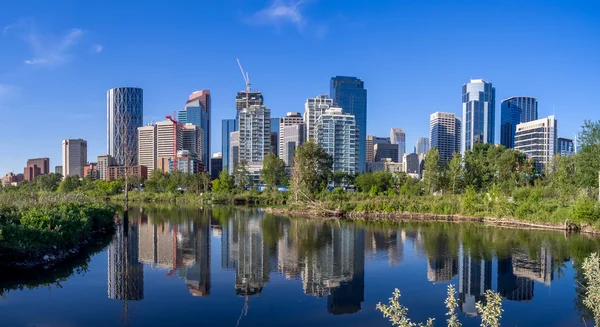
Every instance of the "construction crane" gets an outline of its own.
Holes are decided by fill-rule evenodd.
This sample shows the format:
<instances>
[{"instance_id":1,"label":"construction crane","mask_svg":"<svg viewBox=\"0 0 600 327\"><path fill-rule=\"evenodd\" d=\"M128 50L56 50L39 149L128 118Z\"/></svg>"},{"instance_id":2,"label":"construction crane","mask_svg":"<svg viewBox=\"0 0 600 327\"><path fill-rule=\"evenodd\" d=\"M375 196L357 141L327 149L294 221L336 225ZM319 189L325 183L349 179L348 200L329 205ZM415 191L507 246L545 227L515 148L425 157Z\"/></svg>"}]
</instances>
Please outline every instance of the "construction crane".
<instances>
[{"instance_id":1,"label":"construction crane","mask_svg":"<svg viewBox=\"0 0 600 327\"><path fill-rule=\"evenodd\" d=\"M166 119L170 120L173 124L173 170L174 172L177 168L177 127L179 127L183 128L185 126L179 122L175 119L175 113L174 111L173 116L169 115L166 116Z\"/></svg>"},{"instance_id":2,"label":"construction crane","mask_svg":"<svg viewBox=\"0 0 600 327\"><path fill-rule=\"evenodd\" d=\"M246 109L248 109L249 105L249 94L251 91L251 84L248 72L246 72L244 71L242 66L240 60L236 58L238 65L242 74L243 78L245 82L246 100Z\"/></svg>"}]
</instances>

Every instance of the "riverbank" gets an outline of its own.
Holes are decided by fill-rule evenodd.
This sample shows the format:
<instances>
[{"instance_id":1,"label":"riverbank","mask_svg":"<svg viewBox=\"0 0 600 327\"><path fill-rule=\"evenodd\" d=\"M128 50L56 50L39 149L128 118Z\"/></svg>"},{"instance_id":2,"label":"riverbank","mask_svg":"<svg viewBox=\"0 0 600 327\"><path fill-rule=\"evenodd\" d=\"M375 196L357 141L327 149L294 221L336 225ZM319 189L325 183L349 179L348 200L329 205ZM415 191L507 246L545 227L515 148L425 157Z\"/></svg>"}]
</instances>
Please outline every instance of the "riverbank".
<instances>
[{"instance_id":1,"label":"riverbank","mask_svg":"<svg viewBox=\"0 0 600 327\"><path fill-rule=\"evenodd\" d=\"M397 223L408 222L437 222L460 223L479 223L490 226L507 227L527 229L553 230L600 235L600 229L588 224L576 224L567 220L563 223L541 222L534 222L523 220L516 218L501 218L478 216L468 216L457 214L438 214L406 212L346 212L342 210L314 209L309 209L273 207L262 208L266 213L280 215L310 217L317 217L321 219L338 219L368 221L378 222L385 221Z\"/></svg>"},{"instance_id":2,"label":"riverbank","mask_svg":"<svg viewBox=\"0 0 600 327\"><path fill-rule=\"evenodd\" d=\"M32 203L25 205L0 205L0 266L26 269L41 266L47 268L76 255L88 247L96 243L99 239L113 231L116 208L106 204L70 202L59 202L40 204Z\"/></svg>"}]
</instances>

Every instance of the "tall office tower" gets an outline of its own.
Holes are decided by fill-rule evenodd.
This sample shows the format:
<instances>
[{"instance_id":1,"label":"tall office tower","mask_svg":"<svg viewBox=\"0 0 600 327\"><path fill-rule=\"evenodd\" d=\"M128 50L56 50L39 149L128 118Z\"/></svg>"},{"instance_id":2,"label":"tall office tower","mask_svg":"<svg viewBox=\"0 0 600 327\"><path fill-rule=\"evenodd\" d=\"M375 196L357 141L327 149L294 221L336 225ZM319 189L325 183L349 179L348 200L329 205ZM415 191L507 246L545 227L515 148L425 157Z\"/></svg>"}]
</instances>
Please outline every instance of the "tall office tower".
<instances>
[{"instance_id":1,"label":"tall office tower","mask_svg":"<svg viewBox=\"0 0 600 327\"><path fill-rule=\"evenodd\" d=\"M536 98L532 97L512 97L501 101L501 110L500 143L507 148L514 148L515 133L517 124L532 121L538 119L538 103Z\"/></svg>"},{"instance_id":2,"label":"tall office tower","mask_svg":"<svg viewBox=\"0 0 600 327\"><path fill-rule=\"evenodd\" d=\"M305 103L304 117L303 118L305 124L306 136L305 140L308 141L312 140L316 141L315 129L316 123L318 119L325 111L333 106L333 100L326 95L320 95L314 98L308 98Z\"/></svg>"},{"instance_id":3,"label":"tall office tower","mask_svg":"<svg viewBox=\"0 0 600 327\"><path fill-rule=\"evenodd\" d=\"M107 96L107 151L116 161L117 165L124 165L127 158L129 166L137 164L137 128L143 126L143 90L140 88L127 87L108 89Z\"/></svg>"},{"instance_id":4,"label":"tall office tower","mask_svg":"<svg viewBox=\"0 0 600 327\"><path fill-rule=\"evenodd\" d=\"M228 168L230 176L234 172L236 165L240 160L240 133L241 132L237 131L236 132L232 132L230 135L230 140L229 145L230 143L229 158Z\"/></svg>"},{"instance_id":5,"label":"tall office tower","mask_svg":"<svg viewBox=\"0 0 600 327\"><path fill-rule=\"evenodd\" d=\"M386 143L379 143L374 145L374 161L379 162L386 161L386 159L390 159L392 163L393 162L398 163L403 161L399 157L399 149L396 144Z\"/></svg>"},{"instance_id":6,"label":"tall office tower","mask_svg":"<svg viewBox=\"0 0 600 327\"><path fill-rule=\"evenodd\" d=\"M208 169L210 159L211 127L210 129L211 121L211 96L209 90L200 90L192 93L189 97L184 109L178 112L178 118L179 122L185 125L188 124L192 124L198 126L202 135L202 145L203 153L196 152L199 158Z\"/></svg>"},{"instance_id":7,"label":"tall office tower","mask_svg":"<svg viewBox=\"0 0 600 327\"><path fill-rule=\"evenodd\" d=\"M270 109L263 105L252 105L247 109L243 109L239 111L239 161L244 161L249 164L262 162L266 156L271 150L271 130Z\"/></svg>"},{"instance_id":8,"label":"tall office tower","mask_svg":"<svg viewBox=\"0 0 600 327\"><path fill-rule=\"evenodd\" d=\"M40 170L40 175L45 175L50 173L50 171L49 158L37 158L33 159L28 159L27 162L27 166L34 165L36 165Z\"/></svg>"},{"instance_id":9,"label":"tall office tower","mask_svg":"<svg viewBox=\"0 0 600 327\"><path fill-rule=\"evenodd\" d=\"M420 137L417 140L415 147L415 153L419 155L423 155L429 152L430 146L430 138Z\"/></svg>"},{"instance_id":10,"label":"tall office tower","mask_svg":"<svg viewBox=\"0 0 600 327\"><path fill-rule=\"evenodd\" d=\"M211 178L214 179L218 178L220 173L223 169L224 168L223 163L223 157L221 152L213 154L213 155L211 159L211 166L210 170Z\"/></svg>"},{"instance_id":11,"label":"tall office tower","mask_svg":"<svg viewBox=\"0 0 600 327\"><path fill-rule=\"evenodd\" d=\"M165 158L171 158L175 156L176 152L183 149L183 128L177 125L176 130L176 149L174 149L174 138L173 134L175 130L173 124L169 119L164 121L158 122L156 124L156 155L157 159L162 157Z\"/></svg>"},{"instance_id":12,"label":"tall office tower","mask_svg":"<svg viewBox=\"0 0 600 327\"><path fill-rule=\"evenodd\" d=\"M404 154L406 153L406 136L404 131L400 128L392 128L390 132L390 140L391 144L397 144L398 146L398 155L399 161L395 161L398 162L402 162Z\"/></svg>"},{"instance_id":13,"label":"tall office tower","mask_svg":"<svg viewBox=\"0 0 600 327\"><path fill-rule=\"evenodd\" d=\"M188 123L183 126L182 132L183 133L182 148L184 150L188 150L192 156L198 158L206 168L210 163L202 161L204 157L204 138L205 134L201 128L197 125Z\"/></svg>"},{"instance_id":14,"label":"tall office tower","mask_svg":"<svg viewBox=\"0 0 600 327\"><path fill-rule=\"evenodd\" d=\"M99 179L102 180L110 180L108 174L109 176L108 171L109 167L116 165L116 160L110 155L102 155L97 157L98 168L99 174Z\"/></svg>"},{"instance_id":15,"label":"tall office tower","mask_svg":"<svg viewBox=\"0 0 600 327\"><path fill-rule=\"evenodd\" d=\"M156 125L153 124L137 128L138 136L138 164L141 165L146 166L148 170L148 174L155 170L157 166L156 149L157 145L157 129Z\"/></svg>"},{"instance_id":16,"label":"tall office tower","mask_svg":"<svg viewBox=\"0 0 600 327\"><path fill-rule=\"evenodd\" d=\"M333 158L333 170L353 174L359 172L359 163L360 165L358 137L359 135L354 115L344 113L341 108L330 108L323 113L316 122L316 126L317 144Z\"/></svg>"},{"instance_id":17,"label":"tall office tower","mask_svg":"<svg viewBox=\"0 0 600 327\"><path fill-rule=\"evenodd\" d=\"M515 140L515 150L520 151L526 154L528 158L534 159L536 169L541 173L547 166L556 152L557 154L558 134L558 124L556 118L552 115L548 117L525 123L518 124L516 127Z\"/></svg>"},{"instance_id":18,"label":"tall office tower","mask_svg":"<svg viewBox=\"0 0 600 327\"><path fill-rule=\"evenodd\" d=\"M296 148L304 143L306 134L304 120L299 112L288 112L285 117L280 119L279 128L280 126L280 148L279 157L284 161L287 166L291 166L293 163L293 158Z\"/></svg>"},{"instance_id":19,"label":"tall office tower","mask_svg":"<svg viewBox=\"0 0 600 327\"><path fill-rule=\"evenodd\" d=\"M230 157L230 134L238 130L237 121L236 119L223 119L222 122L222 150L223 164L223 168L227 168L230 174L233 171L229 169Z\"/></svg>"},{"instance_id":20,"label":"tall office tower","mask_svg":"<svg viewBox=\"0 0 600 327\"><path fill-rule=\"evenodd\" d=\"M557 148L557 153L560 153L561 156L570 156L574 154L575 152L575 148L573 139L565 138L560 136L557 140L558 143Z\"/></svg>"},{"instance_id":21,"label":"tall office tower","mask_svg":"<svg viewBox=\"0 0 600 327\"><path fill-rule=\"evenodd\" d=\"M436 112L430 116L430 133L431 147L437 149L440 155L440 162L449 162L452 158L455 152L460 152L461 148L460 144L461 126L461 122L454 114L450 113Z\"/></svg>"},{"instance_id":22,"label":"tall office tower","mask_svg":"<svg viewBox=\"0 0 600 327\"><path fill-rule=\"evenodd\" d=\"M68 139L62 141L62 147L63 177L72 176L78 176L83 178L84 174L84 167L87 163L87 142L82 139Z\"/></svg>"},{"instance_id":23,"label":"tall office tower","mask_svg":"<svg viewBox=\"0 0 600 327\"><path fill-rule=\"evenodd\" d=\"M377 144L392 144L390 138L388 137L379 137L371 135L367 135L366 140L366 158L367 162L372 162L376 161L375 158L375 151L374 146Z\"/></svg>"},{"instance_id":24,"label":"tall office tower","mask_svg":"<svg viewBox=\"0 0 600 327\"><path fill-rule=\"evenodd\" d=\"M472 80L468 83L464 84L462 90L462 125L463 123L461 142L461 153L472 149L475 143L494 143L495 127L495 89L492 84L481 79Z\"/></svg>"},{"instance_id":25,"label":"tall office tower","mask_svg":"<svg viewBox=\"0 0 600 327\"><path fill-rule=\"evenodd\" d=\"M476 303L484 300L486 291L491 289L492 269L492 262L483 258L479 258L469 253L459 253L459 286L458 288L459 296L458 300L459 308L462 312L472 316L479 315L476 307Z\"/></svg>"},{"instance_id":26,"label":"tall office tower","mask_svg":"<svg viewBox=\"0 0 600 327\"><path fill-rule=\"evenodd\" d=\"M367 91L364 87L364 82L356 77L336 76L331 78L330 89L330 94L336 106L342 108L344 113L354 115L355 117L358 133L359 160L358 165L358 172L364 172L366 169L366 139L367 117Z\"/></svg>"},{"instance_id":27,"label":"tall office tower","mask_svg":"<svg viewBox=\"0 0 600 327\"><path fill-rule=\"evenodd\" d=\"M279 156L279 152L280 146L279 141L280 137L279 132L280 134L280 119L278 118L271 118L271 153L275 154L275 155Z\"/></svg>"}]
</instances>

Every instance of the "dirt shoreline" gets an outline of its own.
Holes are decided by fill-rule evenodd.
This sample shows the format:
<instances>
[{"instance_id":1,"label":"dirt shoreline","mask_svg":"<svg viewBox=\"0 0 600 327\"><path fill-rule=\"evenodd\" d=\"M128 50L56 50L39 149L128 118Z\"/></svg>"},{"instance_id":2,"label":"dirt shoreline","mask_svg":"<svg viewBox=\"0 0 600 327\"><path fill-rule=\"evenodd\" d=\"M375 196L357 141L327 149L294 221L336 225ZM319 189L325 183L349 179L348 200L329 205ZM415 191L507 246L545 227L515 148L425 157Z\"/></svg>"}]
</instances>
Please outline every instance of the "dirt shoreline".
<instances>
[{"instance_id":1,"label":"dirt shoreline","mask_svg":"<svg viewBox=\"0 0 600 327\"><path fill-rule=\"evenodd\" d=\"M267 213L282 215L310 217L316 217L324 219L340 219L353 220L376 221L407 222L438 222L461 223L481 223L485 225L503 227L529 229L552 230L570 232L578 232L582 233L600 235L600 230L588 225L577 225L573 223L566 222L562 224L558 223L539 223L520 220L516 219L454 215L448 215L417 213L403 212L345 212L337 210L304 209L300 210L266 207L262 209Z\"/></svg>"}]
</instances>

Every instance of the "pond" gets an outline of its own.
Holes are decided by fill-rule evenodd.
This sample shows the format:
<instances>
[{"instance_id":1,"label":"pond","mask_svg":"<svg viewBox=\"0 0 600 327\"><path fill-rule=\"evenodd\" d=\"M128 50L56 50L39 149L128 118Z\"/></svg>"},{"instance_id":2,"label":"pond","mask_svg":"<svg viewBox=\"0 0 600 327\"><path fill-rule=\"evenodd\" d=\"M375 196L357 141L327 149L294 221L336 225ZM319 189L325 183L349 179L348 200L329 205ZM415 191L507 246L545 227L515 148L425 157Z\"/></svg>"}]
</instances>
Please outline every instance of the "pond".
<instances>
[{"instance_id":1,"label":"pond","mask_svg":"<svg viewBox=\"0 0 600 327\"><path fill-rule=\"evenodd\" d=\"M600 249L600 240L584 235L566 235L560 232L505 229L474 224L429 223L401 224L382 224L281 217L264 214L260 209L225 207L202 208L174 205L157 205L130 208L127 227L120 226L112 237L98 244L91 251L53 268L41 268L25 273L0 272L0 326L232 326L391 326L374 307L379 302L386 302L396 287L401 291L401 303L407 307L412 320L424 321L429 317L435 318L438 326L445 326L445 300L448 284L456 285L459 307L459 317L464 326L479 326L475 304L483 299L485 290L499 291L503 300L502 326L578 326L593 325L581 302L583 297L581 263L586 256Z\"/></svg>"}]
</instances>

